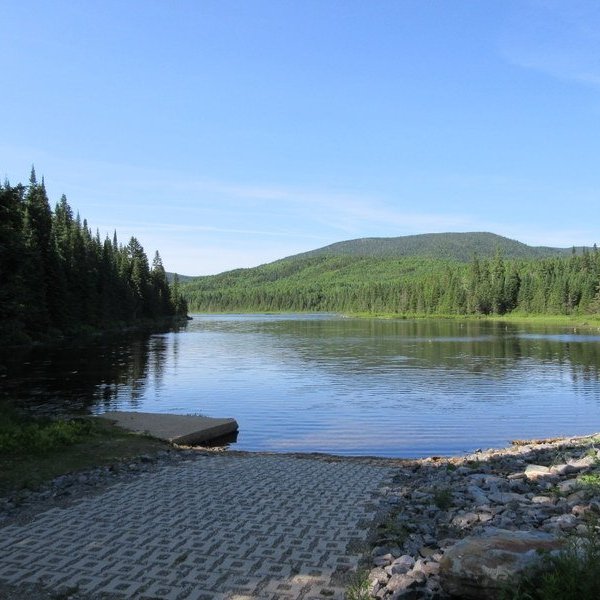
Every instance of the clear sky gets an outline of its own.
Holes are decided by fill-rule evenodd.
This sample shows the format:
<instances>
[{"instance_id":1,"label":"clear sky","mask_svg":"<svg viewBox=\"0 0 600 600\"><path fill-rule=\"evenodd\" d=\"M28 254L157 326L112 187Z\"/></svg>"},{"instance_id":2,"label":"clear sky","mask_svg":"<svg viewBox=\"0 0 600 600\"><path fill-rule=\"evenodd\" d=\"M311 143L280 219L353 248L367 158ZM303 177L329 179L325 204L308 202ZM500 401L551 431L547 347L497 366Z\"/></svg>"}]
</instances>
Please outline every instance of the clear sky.
<instances>
[{"instance_id":1,"label":"clear sky","mask_svg":"<svg viewBox=\"0 0 600 600\"><path fill-rule=\"evenodd\" d=\"M490 231L536 245L591 245L600 240L600 1L543 0L242 0L3 0L1 5L0 66L0 175L14 183L27 181L32 162L45 181L53 206L65 192L71 206L104 235L116 229L122 242L136 235L150 257L159 249L167 270L193 275L255 265L345 239L450 231Z\"/></svg>"}]
</instances>

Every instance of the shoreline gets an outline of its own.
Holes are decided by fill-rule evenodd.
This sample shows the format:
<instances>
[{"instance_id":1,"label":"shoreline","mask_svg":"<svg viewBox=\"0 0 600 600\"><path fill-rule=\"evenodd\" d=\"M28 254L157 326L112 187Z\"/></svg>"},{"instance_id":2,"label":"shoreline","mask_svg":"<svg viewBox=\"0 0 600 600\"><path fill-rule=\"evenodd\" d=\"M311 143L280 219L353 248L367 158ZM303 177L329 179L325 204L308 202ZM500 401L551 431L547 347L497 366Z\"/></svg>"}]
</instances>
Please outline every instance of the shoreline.
<instances>
[{"instance_id":1,"label":"shoreline","mask_svg":"<svg viewBox=\"0 0 600 600\"><path fill-rule=\"evenodd\" d=\"M2 350L15 350L19 351L40 348L85 344L95 340L109 339L113 337L124 336L147 333L158 333L186 325L191 317L171 316L157 319L141 319L136 322L128 323L115 323L105 328L97 328L89 326L82 326L78 330L65 332L57 330L46 333L39 338L31 338L24 342L18 343L6 342Z\"/></svg>"},{"instance_id":2,"label":"shoreline","mask_svg":"<svg viewBox=\"0 0 600 600\"><path fill-rule=\"evenodd\" d=\"M454 597L481 599L507 598L507 581L517 587L522 575L539 560L538 549L550 549L556 552L568 547L568 539L580 539L578 548L585 547L585 539L591 532L595 540L600 534L597 528L600 512L600 434L517 441L508 447L475 452L462 457L428 457L400 469L394 483L384 492L389 504L388 518L377 529L363 585L364 591L379 599L396 598L444 599Z\"/></svg>"},{"instance_id":3,"label":"shoreline","mask_svg":"<svg viewBox=\"0 0 600 600\"><path fill-rule=\"evenodd\" d=\"M207 448L174 447L122 460L112 465L61 475L35 491L26 490L9 497L0 498L0 528L15 523L24 524L50 508L68 506L146 473L200 457L224 455L236 458L263 456L342 463L349 462L391 467L395 476L378 491L375 501L375 520L371 526L358 583L365 598L409 598L438 599L450 598L449 590L466 598L496 598L501 593L502 583L471 572L456 556L456 547L500 536L545 536L560 545L567 535L584 535L588 517L600 518L600 432L583 435L515 441L509 446L476 451L462 456L431 456L424 458L393 458L321 454L236 451L221 447ZM514 565L507 565L503 576L517 577L518 573L510 571ZM476 562L484 564L483 552Z\"/></svg>"},{"instance_id":4,"label":"shoreline","mask_svg":"<svg viewBox=\"0 0 600 600\"><path fill-rule=\"evenodd\" d=\"M503 447L482 449L460 455L431 455L419 458L409 457L386 457L371 455L342 455L319 452L288 452L237 450L224 446L190 446L164 443L165 448L152 452L117 459L111 464L105 464L65 473L39 485L39 490L25 490L24 499L31 499L17 504L24 505L32 503L37 495L42 502L49 497L48 493L52 488L74 487L73 491L92 491L93 483L87 477L102 479L102 489L111 483L111 479L118 483L127 477L157 467L173 464L181 460L189 460L196 456L210 456L218 454L226 454L235 457L261 456L316 460L333 463L342 462L353 462L401 468L420 468L424 466L432 466L437 468L447 465L452 469L468 463L488 462L492 459L506 457L521 457L525 454L552 449L587 447L597 444L600 462L600 432L589 434L520 440L512 440L511 444ZM6 507L6 500L12 495L17 495L23 490L14 490L7 495L0 496L0 527L3 526L2 512ZM74 492L68 496L76 496Z\"/></svg>"},{"instance_id":5,"label":"shoreline","mask_svg":"<svg viewBox=\"0 0 600 600\"><path fill-rule=\"evenodd\" d=\"M331 311L303 311L299 310L281 311L245 310L219 311L210 311L190 310L191 315L205 316L258 315L335 315L343 318L354 319L371 319L413 321L433 320L438 321L459 321L533 325L537 325L574 327L600 331L600 315L594 314L560 315L528 314L521 313L498 315L492 314L488 315L476 314L437 314L415 313L382 313Z\"/></svg>"}]
</instances>

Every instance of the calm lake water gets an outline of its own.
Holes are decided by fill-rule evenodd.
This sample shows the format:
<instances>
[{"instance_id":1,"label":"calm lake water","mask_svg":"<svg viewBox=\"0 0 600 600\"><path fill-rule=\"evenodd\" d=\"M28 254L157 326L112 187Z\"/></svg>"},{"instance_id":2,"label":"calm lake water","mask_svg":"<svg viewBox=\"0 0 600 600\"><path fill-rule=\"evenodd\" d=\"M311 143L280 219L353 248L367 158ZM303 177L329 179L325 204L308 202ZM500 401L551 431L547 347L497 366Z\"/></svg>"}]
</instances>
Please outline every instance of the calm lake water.
<instances>
[{"instance_id":1,"label":"calm lake water","mask_svg":"<svg viewBox=\"0 0 600 600\"><path fill-rule=\"evenodd\" d=\"M600 331L577 332L572 328L542 327L468 321L351 319L322 315L198 315L182 330L78 346L40 350L3 357L2 392L37 410L78 410L96 413L117 409L237 418L241 428L234 449L413 457L434 454L458 454L478 448L505 445L511 439L600 432Z\"/></svg>"}]
</instances>

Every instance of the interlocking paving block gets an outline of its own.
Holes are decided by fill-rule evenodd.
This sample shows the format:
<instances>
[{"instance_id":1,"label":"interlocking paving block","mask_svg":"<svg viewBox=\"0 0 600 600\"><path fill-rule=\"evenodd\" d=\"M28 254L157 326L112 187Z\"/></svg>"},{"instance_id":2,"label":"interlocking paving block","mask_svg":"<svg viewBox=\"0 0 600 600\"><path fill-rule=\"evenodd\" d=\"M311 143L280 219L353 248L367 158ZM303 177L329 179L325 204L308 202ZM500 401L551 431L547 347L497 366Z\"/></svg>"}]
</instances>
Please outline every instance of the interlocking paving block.
<instances>
[{"instance_id":1,"label":"interlocking paving block","mask_svg":"<svg viewBox=\"0 0 600 600\"><path fill-rule=\"evenodd\" d=\"M293 600L313 598L343 598L343 588L331 582L340 581L339 574L356 568L360 558L357 543L366 538L366 524L373 518L372 494L392 477L392 469L359 461L332 461L277 455L241 455L225 453L199 456L146 473L65 508L45 511L27 524L9 524L0 529L0 580L10 583L41 582L54 590L75 585L80 593L100 597L104 594L122 598L190 600Z\"/></svg>"}]
</instances>

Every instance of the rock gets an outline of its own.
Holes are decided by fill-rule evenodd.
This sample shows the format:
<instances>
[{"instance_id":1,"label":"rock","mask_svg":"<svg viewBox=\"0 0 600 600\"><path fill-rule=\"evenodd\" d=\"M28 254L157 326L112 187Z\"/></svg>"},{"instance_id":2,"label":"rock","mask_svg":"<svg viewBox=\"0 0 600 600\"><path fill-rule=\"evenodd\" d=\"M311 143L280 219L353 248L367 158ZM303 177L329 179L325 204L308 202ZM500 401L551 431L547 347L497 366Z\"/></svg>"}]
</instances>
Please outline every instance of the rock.
<instances>
[{"instance_id":1,"label":"rock","mask_svg":"<svg viewBox=\"0 0 600 600\"><path fill-rule=\"evenodd\" d=\"M573 473L579 470L568 464L560 464L558 465L553 465L550 469L551 473L555 474L559 476L562 476Z\"/></svg>"},{"instance_id":2,"label":"rock","mask_svg":"<svg viewBox=\"0 0 600 600\"><path fill-rule=\"evenodd\" d=\"M526 503L530 501L525 495L516 493L508 492L497 492L499 493L490 494L489 499L499 504L508 504L509 502Z\"/></svg>"},{"instance_id":3,"label":"rock","mask_svg":"<svg viewBox=\"0 0 600 600\"><path fill-rule=\"evenodd\" d=\"M587 498L587 494L585 490L580 490L572 493L567 496L567 501L570 506L576 505L583 501Z\"/></svg>"},{"instance_id":4,"label":"rock","mask_svg":"<svg viewBox=\"0 0 600 600\"><path fill-rule=\"evenodd\" d=\"M502 487L506 484L506 480L500 476L480 473L469 476L469 480L479 485L483 485L487 487L494 486L498 487L498 486Z\"/></svg>"},{"instance_id":5,"label":"rock","mask_svg":"<svg viewBox=\"0 0 600 600\"><path fill-rule=\"evenodd\" d=\"M397 575L393 575L388 582L386 587L389 591L393 592L397 592L401 590L412 589L418 586L418 582L414 577L404 574L399 574Z\"/></svg>"},{"instance_id":6,"label":"rock","mask_svg":"<svg viewBox=\"0 0 600 600\"><path fill-rule=\"evenodd\" d=\"M412 570L407 575L414 577L418 581L423 582L428 577L433 574L437 574L439 571L439 563L432 561L427 561L423 559L416 560L416 562Z\"/></svg>"},{"instance_id":7,"label":"rock","mask_svg":"<svg viewBox=\"0 0 600 600\"><path fill-rule=\"evenodd\" d=\"M478 519L480 523L484 523L488 522L493 519L493 515L489 512L478 512L477 515Z\"/></svg>"},{"instance_id":8,"label":"rock","mask_svg":"<svg viewBox=\"0 0 600 600\"><path fill-rule=\"evenodd\" d=\"M530 480L536 480L541 477L544 477L550 475L550 468L540 465L533 464L529 464L526 468L524 473L526 478Z\"/></svg>"},{"instance_id":9,"label":"rock","mask_svg":"<svg viewBox=\"0 0 600 600\"><path fill-rule=\"evenodd\" d=\"M405 589L400 589L393 593L390 598L393 600L418 600L422 597L419 591L415 589L409 588L403 588Z\"/></svg>"},{"instance_id":10,"label":"rock","mask_svg":"<svg viewBox=\"0 0 600 600\"><path fill-rule=\"evenodd\" d=\"M462 476L471 474L474 471L470 468L465 466L461 466L455 470L455 474L458 475Z\"/></svg>"},{"instance_id":11,"label":"rock","mask_svg":"<svg viewBox=\"0 0 600 600\"><path fill-rule=\"evenodd\" d=\"M389 578L389 576L384 569L378 568L372 570L369 574L369 581L372 583L378 583L382 585L386 584Z\"/></svg>"},{"instance_id":12,"label":"rock","mask_svg":"<svg viewBox=\"0 0 600 600\"><path fill-rule=\"evenodd\" d=\"M517 493L524 493L529 490L529 486L524 479L513 479L509 481L509 491Z\"/></svg>"},{"instance_id":13,"label":"rock","mask_svg":"<svg viewBox=\"0 0 600 600\"><path fill-rule=\"evenodd\" d=\"M480 505L486 505L489 501L486 495L480 487L473 485L469 485L467 490L474 500L475 504Z\"/></svg>"},{"instance_id":14,"label":"rock","mask_svg":"<svg viewBox=\"0 0 600 600\"><path fill-rule=\"evenodd\" d=\"M448 593L466 599L494 600L500 597L506 581L510 580L538 559L538 550L554 551L561 548L565 542L553 535L541 532L511 531L489 528L484 535L465 538L446 551L440 562L440 575L442 588Z\"/></svg>"},{"instance_id":15,"label":"rock","mask_svg":"<svg viewBox=\"0 0 600 600\"><path fill-rule=\"evenodd\" d=\"M567 464L572 468L578 471L582 470L587 469L595 465L596 461L596 458L592 456L586 456L577 460L570 460Z\"/></svg>"},{"instance_id":16,"label":"rock","mask_svg":"<svg viewBox=\"0 0 600 600\"><path fill-rule=\"evenodd\" d=\"M557 485L558 490L562 493L567 493L575 490L580 485L577 479L570 479L559 482Z\"/></svg>"},{"instance_id":17,"label":"rock","mask_svg":"<svg viewBox=\"0 0 600 600\"><path fill-rule=\"evenodd\" d=\"M422 546L419 550L419 555L424 558L427 558L433 555L438 551L437 547L429 546Z\"/></svg>"},{"instance_id":18,"label":"rock","mask_svg":"<svg viewBox=\"0 0 600 600\"><path fill-rule=\"evenodd\" d=\"M571 512L575 516L580 518L584 518L584 517L592 512L592 509L590 505L586 505L576 504L576 505L572 507Z\"/></svg>"},{"instance_id":19,"label":"rock","mask_svg":"<svg viewBox=\"0 0 600 600\"><path fill-rule=\"evenodd\" d=\"M439 562L431 562L423 563L420 567L421 572L423 572L425 576L429 577L433 575L438 575L440 567Z\"/></svg>"},{"instance_id":20,"label":"rock","mask_svg":"<svg viewBox=\"0 0 600 600\"><path fill-rule=\"evenodd\" d=\"M391 548L388 546L377 546L372 549L371 554L373 557L386 555L391 553Z\"/></svg>"},{"instance_id":21,"label":"rock","mask_svg":"<svg viewBox=\"0 0 600 600\"><path fill-rule=\"evenodd\" d=\"M390 575L401 574L405 574L409 572L413 567L415 563L415 559L408 555L404 555L393 561L393 562L389 568Z\"/></svg>"},{"instance_id":22,"label":"rock","mask_svg":"<svg viewBox=\"0 0 600 600\"><path fill-rule=\"evenodd\" d=\"M394 558L392 554L387 554L383 555L380 555L373 558L373 564L377 567L384 567L389 565L393 562Z\"/></svg>"},{"instance_id":23,"label":"rock","mask_svg":"<svg viewBox=\"0 0 600 600\"><path fill-rule=\"evenodd\" d=\"M478 522L479 518L477 514L472 512L469 512L464 514L455 516L451 521L451 525L459 529L464 529L469 527L475 523Z\"/></svg>"},{"instance_id":24,"label":"rock","mask_svg":"<svg viewBox=\"0 0 600 600\"><path fill-rule=\"evenodd\" d=\"M551 505L555 504L555 499L549 496L545 496L541 495L543 496L533 496L530 501L534 504Z\"/></svg>"},{"instance_id":25,"label":"rock","mask_svg":"<svg viewBox=\"0 0 600 600\"><path fill-rule=\"evenodd\" d=\"M549 527L557 528L561 530L565 530L572 529L577 526L578 521L577 517L572 514L565 514L552 517L545 523L545 528L551 528Z\"/></svg>"}]
</instances>

